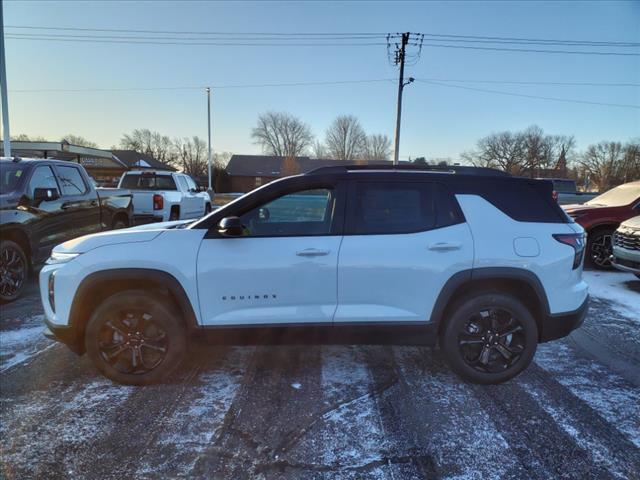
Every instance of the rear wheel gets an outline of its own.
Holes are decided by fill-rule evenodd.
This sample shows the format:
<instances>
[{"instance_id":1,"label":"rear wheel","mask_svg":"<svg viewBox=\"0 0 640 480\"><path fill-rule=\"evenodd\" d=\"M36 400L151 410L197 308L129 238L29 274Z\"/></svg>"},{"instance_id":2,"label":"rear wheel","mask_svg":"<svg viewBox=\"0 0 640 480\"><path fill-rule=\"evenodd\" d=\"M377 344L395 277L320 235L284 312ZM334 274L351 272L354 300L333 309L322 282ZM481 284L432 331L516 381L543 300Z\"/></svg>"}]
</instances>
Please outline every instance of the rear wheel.
<instances>
[{"instance_id":1,"label":"rear wheel","mask_svg":"<svg viewBox=\"0 0 640 480\"><path fill-rule=\"evenodd\" d=\"M592 266L597 269L611 269L611 262L610 258L612 254L612 237L615 230L613 229L599 229L589 233L588 238L587 247L588 257Z\"/></svg>"},{"instance_id":2,"label":"rear wheel","mask_svg":"<svg viewBox=\"0 0 640 480\"><path fill-rule=\"evenodd\" d=\"M212 210L210 202L209 204L208 202L205 206L205 215L209 214Z\"/></svg>"},{"instance_id":3,"label":"rear wheel","mask_svg":"<svg viewBox=\"0 0 640 480\"><path fill-rule=\"evenodd\" d=\"M144 291L125 291L109 297L101 303L92 316L86 328L85 343L88 356L101 373L115 382L126 384L141 385L155 383L165 378L178 366L184 355L186 348L186 332L180 317L176 310L159 297Z\"/></svg>"},{"instance_id":4,"label":"rear wheel","mask_svg":"<svg viewBox=\"0 0 640 480\"><path fill-rule=\"evenodd\" d=\"M497 293L485 293L465 297L454 308L452 316L448 319L441 336L441 346L452 370L467 380L475 383L494 384L506 381L516 376L530 364L537 348L538 334L536 322L527 308L517 299L509 295Z\"/></svg>"},{"instance_id":5,"label":"rear wheel","mask_svg":"<svg viewBox=\"0 0 640 480\"><path fill-rule=\"evenodd\" d=\"M0 243L0 302L5 303L16 300L21 294L24 288L28 275L28 265L27 260L22 248L15 242L8 240L2 240Z\"/></svg>"},{"instance_id":6,"label":"rear wheel","mask_svg":"<svg viewBox=\"0 0 640 480\"><path fill-rule=\"evenodd\" d=\"M180 214L179 209L177 208L172 208L170 212L169 221L174 221L179 220Z\"/></svg>"}]
</instances>

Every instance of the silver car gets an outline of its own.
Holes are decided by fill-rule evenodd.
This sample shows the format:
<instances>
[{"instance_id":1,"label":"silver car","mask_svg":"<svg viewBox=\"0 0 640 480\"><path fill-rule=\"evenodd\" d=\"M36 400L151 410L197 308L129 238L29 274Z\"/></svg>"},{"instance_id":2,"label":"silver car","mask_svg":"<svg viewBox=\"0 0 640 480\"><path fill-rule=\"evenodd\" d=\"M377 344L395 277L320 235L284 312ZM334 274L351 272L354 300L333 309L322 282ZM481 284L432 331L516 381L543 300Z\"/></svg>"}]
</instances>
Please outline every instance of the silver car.
<instances>
[{"instance_id":1,"label":"silver car","mask_svg":"<svg viewBox=\"0 0 640 480\"><path fill-rule=\"evenodd\" d=\"M640 216L636 216L622 223L613 235L613 254L611 258L612 265L616 268L620 270L633 273L640 279Z\"/></svg>"}]
</instances>

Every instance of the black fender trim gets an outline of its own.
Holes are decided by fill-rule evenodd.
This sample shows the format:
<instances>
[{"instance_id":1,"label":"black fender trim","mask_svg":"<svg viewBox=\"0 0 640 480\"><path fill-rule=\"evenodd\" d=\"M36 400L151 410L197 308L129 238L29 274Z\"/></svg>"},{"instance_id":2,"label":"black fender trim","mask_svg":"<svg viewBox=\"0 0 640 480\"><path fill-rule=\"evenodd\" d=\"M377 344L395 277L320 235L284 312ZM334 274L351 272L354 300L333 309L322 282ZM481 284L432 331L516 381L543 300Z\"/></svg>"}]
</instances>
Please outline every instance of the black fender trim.
<instances>
[{"instance_id":1,"label":"black fender trim","mask_svg":"<svg viewBox=\"0 0 640 480\"><path fill-rule=\"evenodd\" d=\"M525 282L534 291L544 316L549 316L549 305L547 296L540 280L535 273L520 268L508 267L487 267L483 268L470 269L458 272L447 280L435 302L430 321L439 325L443 318L445 311L451 300L454 293L460 288L475 281L488 280L517 280Z\"/></svg>"},{"instance_id":2,"label":"black fender trim","mask_svg":"<svg viewBox=\"0 0 640 480\"><path fill-rule=\"evenodd\" d=\"M193 307L187 295L179 281L172 275L164 271L153 269L127 268L125 269L113 269L94 272L83 279L76 292L71 306L69 318L69 327L74 333L77 338L82 331L78 328L84 301L90 292L99 284L113 282L138 282L143 289L144 282L149 282L165 288L170 292L176 300L180 309L183 313L186 326L190 330L199 326ZM78 337L77 341L82 340Z\"/></svg>"}]
</instances>

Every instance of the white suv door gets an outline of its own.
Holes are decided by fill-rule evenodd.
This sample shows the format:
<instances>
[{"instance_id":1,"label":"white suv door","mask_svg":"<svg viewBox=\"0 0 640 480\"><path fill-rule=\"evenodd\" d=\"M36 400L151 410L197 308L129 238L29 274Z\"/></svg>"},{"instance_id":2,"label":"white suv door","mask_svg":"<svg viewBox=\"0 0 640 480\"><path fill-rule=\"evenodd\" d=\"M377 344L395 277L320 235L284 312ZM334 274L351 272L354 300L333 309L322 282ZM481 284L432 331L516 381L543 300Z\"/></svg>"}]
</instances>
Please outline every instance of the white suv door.
<instances>
[{"instance_id":1,"label":"white suv door","mask_svg":"<svg viewBox=\"0 0 640 480\"><path fill-rule=\"evenodd\" d=\"M473 267L473 245L471 233L453 196L441 184L421 182L369 181L349 184L348 210L338 266L338 305L334 322L423 322L429 320L435 302L445 283L453 274Z\"/></svg>"},{"instance_id":2,"label":"white suv door","mask_svg":"<svg viewBox=\"0 0 640 480\"><path fill-rule=\"evenodd\" d=\"M341 238L343 194L340 189L332 185L319 185L265 199L264 203L248 209L225 214L239 217L244 227L244 235L236 237L224 237L213 227L205 237L200 248L197 261L198 289L202 319L205 325L241 325L319 323L331 323L337 304L337 262Z\"/></svg>"}]
</instances>

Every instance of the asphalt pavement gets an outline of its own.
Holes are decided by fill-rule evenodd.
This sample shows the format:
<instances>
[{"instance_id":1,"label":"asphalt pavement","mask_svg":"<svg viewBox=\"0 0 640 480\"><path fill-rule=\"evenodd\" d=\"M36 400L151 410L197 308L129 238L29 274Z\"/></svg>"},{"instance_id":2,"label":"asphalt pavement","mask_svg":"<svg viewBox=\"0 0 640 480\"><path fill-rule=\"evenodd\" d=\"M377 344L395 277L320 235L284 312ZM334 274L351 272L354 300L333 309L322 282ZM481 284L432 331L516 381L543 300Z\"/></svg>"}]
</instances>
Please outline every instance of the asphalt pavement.
<instances>
[{"instance_id":1,"label":"asphalt pavement","mask_svg":"<svg viewBox=\"0 0 640 480\"><path fill-rule=\"evenodd\" d=\"M44 478L103 479L201 478L212 479L273 478L284 479L406 479L431 478L462 479L640 479L640 282L630 275L612 287L623 289L632 305L621 305L622 299L596 295L584 327L562 340L540 345L533 364L516 379L499 386L481 386L465 383L449 371L439 351L424 347L384 345L281 345L265 337L263 344L239 346L196 344L182 366L166 383L147 387L119 386L100 376L85 356L80 357L41 336L42 314L35 284L18 302L0 307L0 457L2 476L7 479Z\"/></svg>"}]
</instances>

